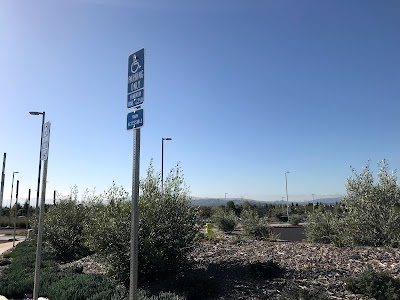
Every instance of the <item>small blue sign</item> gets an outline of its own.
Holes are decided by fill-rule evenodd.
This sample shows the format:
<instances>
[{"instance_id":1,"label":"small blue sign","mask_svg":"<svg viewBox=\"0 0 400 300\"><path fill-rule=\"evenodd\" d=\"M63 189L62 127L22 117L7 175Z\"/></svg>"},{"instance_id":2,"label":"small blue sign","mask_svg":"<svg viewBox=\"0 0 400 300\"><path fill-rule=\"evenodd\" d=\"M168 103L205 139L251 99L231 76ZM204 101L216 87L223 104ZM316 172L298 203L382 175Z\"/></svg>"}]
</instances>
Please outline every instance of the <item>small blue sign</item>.
<instances>
[{"instance_id":1,"label":"small blue sign","mask_svg":"<svg viewBox=\"0 0 400 300\"><path fill-rule=\"evenodd\" d=\"M127 92L127 108L134 107L143 103L144 99L144 75L145 77L144 70L144 48L130 55L128 61L128 69ZM134 104L138 102L140 104Z\"/></svg>"},{"instance_id":2,"label":"small blue sign","mask_svg":"<svg viewBox=\"0 0 400 300\"><path fill-rule=\"evenodd\" d=\"M137 129L143 126L143 109L140 109L133 112L128 113L127 118L127 130L136 129Z\"/></svg>"}]
</instances>

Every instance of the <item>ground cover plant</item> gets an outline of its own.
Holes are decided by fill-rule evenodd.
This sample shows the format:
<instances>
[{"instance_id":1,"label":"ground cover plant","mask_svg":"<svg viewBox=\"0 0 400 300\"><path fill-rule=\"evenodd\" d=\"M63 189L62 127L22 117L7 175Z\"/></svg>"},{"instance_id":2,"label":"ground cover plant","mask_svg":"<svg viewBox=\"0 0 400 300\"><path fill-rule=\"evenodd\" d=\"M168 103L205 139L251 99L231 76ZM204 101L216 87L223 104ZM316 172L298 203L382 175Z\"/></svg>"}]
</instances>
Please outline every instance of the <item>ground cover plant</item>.
<instances>
[{"instance_id":1,"label":"ground cover plant","mask_svg":"<svg viewBox=\"0 0 400 300\"><path fill-rule=\"evenodd\" d=\"M45 246L43 249L41 271L41 278L40 295L44 295L50 299L65 300L102 300L106 299L115 300L127 300L128 296L126 288L116 283L103 275L89 274L83 274L81 268L68 268L61 270L56 262L55 257L49 251L50 249ZM27 294L31 294L33 290L33 279L36 248L35 241L31 240L18 244L9 255L11 262L8 266L0 275L0 288L1 294L12 299L22 299ZM155 296L147 296L145 292L139 291L138 300L184 300L184 298L171 293L161 293Z\"/></svg>"},{"instance_id":2,"label":"ground cover plant","mask_svg":"<svg viewBox=\"0 0 400 300\"><path fill-rule=\"evenodd\" d=\"M357 294L362 294L373 298L377 300L395 300L400 299L400 280L396 279L389 275L383 272L376 272L370 268L357 276L348 280L347 284L347 288L351 291Z\"/></svg>"}]
</instances>

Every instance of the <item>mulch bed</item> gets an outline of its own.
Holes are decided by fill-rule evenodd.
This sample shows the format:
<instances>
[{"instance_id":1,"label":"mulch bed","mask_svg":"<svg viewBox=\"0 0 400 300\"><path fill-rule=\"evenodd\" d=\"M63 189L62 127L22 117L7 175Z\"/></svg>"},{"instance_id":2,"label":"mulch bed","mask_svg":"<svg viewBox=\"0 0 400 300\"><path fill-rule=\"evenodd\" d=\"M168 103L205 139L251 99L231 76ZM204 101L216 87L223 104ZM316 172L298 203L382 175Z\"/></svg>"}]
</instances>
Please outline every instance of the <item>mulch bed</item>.
<instances>
[{"instance_id":1,"label":"mulch bed","mask_svg":"<svg viewBox=\"0 0 400 300\"><path fill-rule=\"evenodd\" d=\"M346 289L346 279L356 275L365 270L370 266L377 271L384 271L396 278L400 278L400 249L380 247L336 247L332 245L315 244L303 242L277 242L229 239L203 241L190 254L191 268L175 275L157 284L149 284L145 287L154 293L172 286L183 291L192 288L189 299L214 299L278 299L281 294L292 287L305 289L325 291L329 299L367 299L367 297L353 294ZM272 259L285 269L284 274L280 277L272 279L256 279L251 276L249 265L255 262L264 262Z\"/></svg>"}]
</instances>

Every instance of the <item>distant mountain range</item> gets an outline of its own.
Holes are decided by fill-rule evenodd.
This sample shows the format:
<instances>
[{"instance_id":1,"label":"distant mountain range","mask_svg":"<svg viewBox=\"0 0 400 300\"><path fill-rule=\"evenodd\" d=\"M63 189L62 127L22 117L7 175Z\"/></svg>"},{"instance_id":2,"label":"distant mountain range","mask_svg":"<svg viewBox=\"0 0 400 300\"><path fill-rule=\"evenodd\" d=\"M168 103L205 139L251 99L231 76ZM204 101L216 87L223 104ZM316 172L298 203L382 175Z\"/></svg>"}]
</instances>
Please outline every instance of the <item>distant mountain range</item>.
<instances>
[{"instance_id":1,"label":"distant mountain range","mask_svg":"<svg viewBox=\"0 0 400 300\"><path fill-rule=\"evenodd\" d=\"M224 206L228 201L233 201L235 205L242 204L246 201L252 205L263 205L267 204L282 205L286 205L286 201L279 200L273 201L262 201L250 199L238 198L228 199L226 200L218 198L204 198L192 197L192 204L196 206ZM342 197L336 197L334 198L329 198L315 199L314 203L321 203L327 205L333 205L341 201ZM290 205L292 203L302 205L312 203L312 201L289 201Z\"/></svg>"}]
</instances>

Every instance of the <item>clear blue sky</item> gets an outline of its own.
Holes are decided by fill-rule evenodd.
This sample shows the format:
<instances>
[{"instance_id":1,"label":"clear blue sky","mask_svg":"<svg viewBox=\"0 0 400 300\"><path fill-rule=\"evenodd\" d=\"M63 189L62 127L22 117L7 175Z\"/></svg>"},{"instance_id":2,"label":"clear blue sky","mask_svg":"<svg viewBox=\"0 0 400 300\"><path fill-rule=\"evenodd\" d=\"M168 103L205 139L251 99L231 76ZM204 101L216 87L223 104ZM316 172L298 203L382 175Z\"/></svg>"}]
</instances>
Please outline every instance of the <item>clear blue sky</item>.
<instances>
[{"instance_id":1,"label":"clear blue sky","mask_svg":"<svg viewBox=\"0 0 400 300\"><path fill-rule=\"evenodd\" d=\"M367 0L264 1L102 0L76 0L42 1L1 0L0 5L0 154L7 153L5 199L10 199L12 171L20 171L20 199L26 199L29 188L36 191L41 116L29 116L28 111L45 111L47 120L52 122L49 159L47 198L51 198L54 189L66 194L75 183L81 192L95 188L99 193L109 188L113 181L131 190L133 131L126 131L126 90L128 55L142 48L146 48L146 75L145 124L141 132L141 177L153 157L156 170L161 171L161 137L172 137L164 145L164 167L165 173L179 161L194 197L240 197L263 200L275 200L285 196L285 171L291 171L288 175L289 200L311 199L312 192L318 197L344 194L346 178L351 175L350 165L360 170L370 160L374 169L379 160L387 158L391 169L400 167L400 98L400 2Z\"/></svg>"}]
</instances>

